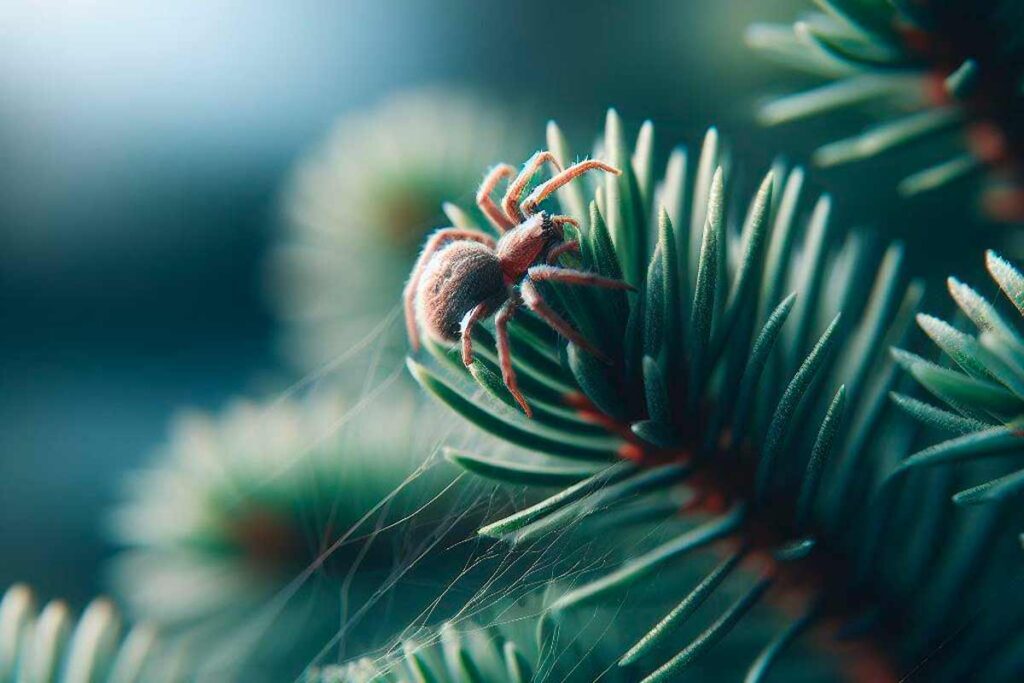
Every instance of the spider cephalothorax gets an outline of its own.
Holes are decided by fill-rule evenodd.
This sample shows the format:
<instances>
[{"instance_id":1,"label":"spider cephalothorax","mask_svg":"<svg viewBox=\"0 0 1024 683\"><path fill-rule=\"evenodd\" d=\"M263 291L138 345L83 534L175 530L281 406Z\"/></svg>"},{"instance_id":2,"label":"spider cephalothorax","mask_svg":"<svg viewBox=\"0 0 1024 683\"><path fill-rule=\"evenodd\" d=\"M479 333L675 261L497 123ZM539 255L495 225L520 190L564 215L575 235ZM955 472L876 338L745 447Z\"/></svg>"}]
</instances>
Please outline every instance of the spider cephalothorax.
<instances>
[{"instance_id":1,"label":"spider cephalothorax","mask_svg":"<svg viewBox=\"0 0 1024 683\"><path fill-rule=\"evenodd\" d=\"M494 313L499 360L505 385L527 415L533 414L519 390L511 361L507 325L518 307L523 304L571 342L600 358L602 354L546 303L533 281L550 281L619 289L632 289L626 282L556 265L560 255L579 248L577 241L565 241L564 224L579 225L573 217L537 212L538 205L552 193L589 170L601 170L618 175L620 170L597 160L584 160L562 171L550 151L536 152L509 185L500 207L490 197L499 181L516 173L508 163L495 166L485 177L475 198L481 210L502 236L497 241L488 234L473 229L445 228L433 233L424 247L404 291L405 317L412 348L418 349L420 326L432 338L445 342L462 341L462 360L468 367L472 362L472 327ZM529 182L546 162L556 169L556 175L536 187L520 204L520 198Z\"/></svg>"}]
</instances>

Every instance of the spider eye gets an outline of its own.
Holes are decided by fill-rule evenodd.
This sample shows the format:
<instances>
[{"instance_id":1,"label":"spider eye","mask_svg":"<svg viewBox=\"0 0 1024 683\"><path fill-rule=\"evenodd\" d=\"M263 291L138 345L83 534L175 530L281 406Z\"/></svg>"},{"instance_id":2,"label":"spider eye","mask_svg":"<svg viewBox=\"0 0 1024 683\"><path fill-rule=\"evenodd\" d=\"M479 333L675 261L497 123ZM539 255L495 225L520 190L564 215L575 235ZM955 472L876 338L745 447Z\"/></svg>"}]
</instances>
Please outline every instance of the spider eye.
<instances>
[{"instance_id":1,"label":"spider eye","mask_svg":"<svg viewBox=\"0 0 1024 683\"><path fill-rule=\"evenodd\" d=\"M552 220L550 215L546 212L542 212L539 214L541 222L541 228L544 234L550 234L555 232L555 226Z\"/></svg>"}]
</instances>

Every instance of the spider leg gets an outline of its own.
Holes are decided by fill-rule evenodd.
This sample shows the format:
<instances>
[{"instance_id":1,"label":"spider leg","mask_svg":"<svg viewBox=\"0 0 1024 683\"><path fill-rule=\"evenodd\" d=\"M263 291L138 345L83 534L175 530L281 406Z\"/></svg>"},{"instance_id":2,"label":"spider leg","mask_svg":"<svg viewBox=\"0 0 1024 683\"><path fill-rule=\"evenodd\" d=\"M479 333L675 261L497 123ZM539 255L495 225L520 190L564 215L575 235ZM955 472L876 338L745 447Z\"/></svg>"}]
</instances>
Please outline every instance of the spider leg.
<instances>
[{"instance_id":1,"label":"spider leg","mask_svg":"<svg viewBox=\"0 0 1024 683\"><path fill-rule=\"evenodd\" d=\"M597 160L584 160L562 171L545 182L537 186L523 202L520 207L520 213L527 216L534 213L538 205L551 194L581 175L592 170L602 170L615 175L620 175L621 171L613 166Z\"/></svg>"},{"instance_id":2,"label":"spider leg","mask_svg":"<svg viewBox=\"0 0 1024 683\"><path fill-rule=\"evenodd\" d=\"M552 327L555 331L580 348L606 363L610 363L609 359L586 339L573 327L553 310L543 298L539 291L528 277L522 281L520 288L525 306Z\"/></svg>"},{"instance_id":3,"label":"spider leg","mask_svg":"<svg viewBox=\"0 0 1024 683\"><path fill-rule=\"evenodd\" d=\"M546 217L547 221L554 229L559 239L564 240L565 238L564 226L568 224L574 226L579 232L580 226L580 221L572 216L564 215L548 215Z\"/></svg>"},{"instance_id":4,"label":"spider leg","mask_svg":"<svg viewBox=\"0 0 1024 683\"><path fill-rule=\"evenodd\" d=\"M516 375L512 363L509 335L507 326L521 303L520 297L514 295L506 301L499 310L495 319L496 347L503 380L508 390L527 416L532 417L532 410L519 389Z\"/></svg>"},{"instance_id":5,"label":"spider leg","mask_svg":"<svg viewBox=\"0 0 1024 683\"><path fill-rule=\"evenodd\" d=\"M494 249L495 243L493 238L481 232L474 230L454 228L444 228L433 233L428 239L416 262L409 280L403 291L403 302L407 332L413 351L419 351L419 332L415 316L415 300L417 288L423 271L433 255L442 247L451 241L462 240L468 240L478 242Z\"/></svg>"},{"instance_id":6,"label":"spider leg","mask_svg":"<svg viewBox=\"0 0 1024 683\"><path fill-rule=\"evenodd\" d=\"M558 244L549 251L546 260L548 264L555 264L562 254L572 251L579 253L580 249L580 245L578 241L571 241Z\"/></svg>"},{"instance_id":7,"label":"spider leg","mask_svg":"<svg viewBox=\"0 0 1024 683\"><path fill-rule=\"evenodd\" d=\"M462 361L467 367L473 363L472 338L472 333L475 326L478 322L486 317L489 312L489 306L486 301L477 305L466 314L461 322L460 334L462 349Z\"/></svg>"},{"instance_id":8,"label":"spider leg","mask_svg":"<svg viewBox=\"0 0 1024 683\"><path fill-rule=\"evenodd\" d=\"M519 202L522 194L530 180L540 169L545 162L549 162L557 171L561 172L561 168L555 158L553 153L549 151L537 151L525 164L519 175L510 183L502 201L503 208L507 216L518 222L522 222L526 216L520 211Z\"/></svg>"},{"instance_id":9,"label":"spider leg","mask_svg":"<svg viewBox=\"0 0 1024 683\"><path fill-rule=\"evenodd\" d=\"M516 222L509 217L494 201L491 195L500 180L515 175L515 170L513 166L503 163L494 167L487 173L478 190L476 197L476 202L478 206L491 223L501 234L516 226Z\"/></svg>"},{"instance_id":10,"label":"spider leg","mask_svg":"<svg viewBox=\"0 0 1024 683\"><path fill-rule=\"evenodd\" d=\"M550 222L558 228L561 235L564 224L570 224L579 230L580 224L579 220L571 216L565 215L554 215L549 217Z\"/></svg>"},{"instance_id":11,"label":"spider leg","mask_svg":"<svg viewBox=\"0 0 1024 683\"><path fill-rule=\"evenodd\" d=\"M578 285L583 285L611 289L636 290L633 286L622 280L604 277L593 273L551 265L537 265L528 269L527 275L530 280L539 281L552 281ZM552 250L553 253L563 247L574 245L578 248L578 243L566 243Z\"/></svg>"}]
</instances>

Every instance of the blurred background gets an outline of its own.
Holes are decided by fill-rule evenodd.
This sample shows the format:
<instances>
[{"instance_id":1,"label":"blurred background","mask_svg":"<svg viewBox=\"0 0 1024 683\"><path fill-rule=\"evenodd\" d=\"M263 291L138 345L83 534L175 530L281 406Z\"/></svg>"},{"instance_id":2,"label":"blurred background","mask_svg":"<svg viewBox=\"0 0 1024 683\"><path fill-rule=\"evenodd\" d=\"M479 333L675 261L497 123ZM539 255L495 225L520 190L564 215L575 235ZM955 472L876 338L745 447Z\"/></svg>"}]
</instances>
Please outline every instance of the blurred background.
<instances>
[{"instance_id":1,"label":"blurred background","mask_svg":"<svg viewBox=\"0 0 1024 683\"><path fill-rule=\"evenodd\" d=\"M233 394L276 391L302 379L280 353L279 331L265 294L266 256L280 227L281 190L296 160L323 138L337 117L368 108L394 93L424 85L454 86L517 112L535 147L543 145L543 123L551 117L562 122L579 150L588 146L608 106L615 106L633 130L647 117L658 125L659 147L681 139L695 144L710 122L720 126L745 164L761 169L800 132L759 131L750 121L752 103L766 86L787 76L755 58L742 44L743 29L749 21L789 18L800 0L687 2L673 0L620 3L532 0L510 4L475 0L290 0L182 0L165 4L106 0L5 0L0 7L0 461L0 584L28 578L46 595L65 595L77 603L105 588L99 568L112 551L101 528L124 471L138 467L166 437L168 415L183 404L214 410Z\"/></svg>"}]
</instances>

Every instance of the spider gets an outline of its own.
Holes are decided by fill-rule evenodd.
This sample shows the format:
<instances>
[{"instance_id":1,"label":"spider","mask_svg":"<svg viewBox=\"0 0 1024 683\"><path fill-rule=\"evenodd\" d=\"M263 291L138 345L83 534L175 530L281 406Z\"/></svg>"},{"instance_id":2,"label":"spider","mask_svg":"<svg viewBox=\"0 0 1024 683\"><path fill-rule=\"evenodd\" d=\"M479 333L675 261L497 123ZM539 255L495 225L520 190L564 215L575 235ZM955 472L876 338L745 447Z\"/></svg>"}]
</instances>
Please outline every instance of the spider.
<instances>
[{"instance_id":1,"label":"spider","mask_svg":"<svg viewBox=\"0 0 1024 683\"><path fill-rule=\"evenodd\" d=\"M607 362L606 357L546 303L534 283L541 280L614 289L635 289L626 282L556 265L559 256L580 249L578 241L565 241L564 225L580 226L574 217L537 212L538 205L555 191L591 169L619 175L622 171L598 160L584 160L562 171L551 151L539 151L530 158L516 177L514 167L503 163L488 171L475 197L478 207L502 236L497 240L478 230L449 227L434 232L426 242L403 293L407 332L414 351L419 349L420 325L429 337L446 343L461 341L462 362L468 367L473 363L472 332L476 325L494 313L498 357L504 384L528 418L533 412L519 389L511 359L508 324L522 304L576 346ZM557 171L548 181L541 183L520 203L521 196L530 181L546 162ZM492 194L500 180L512 177L500 207L493 201Z\"/></svg>"}]
</instances>

